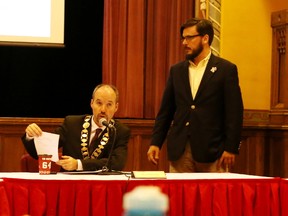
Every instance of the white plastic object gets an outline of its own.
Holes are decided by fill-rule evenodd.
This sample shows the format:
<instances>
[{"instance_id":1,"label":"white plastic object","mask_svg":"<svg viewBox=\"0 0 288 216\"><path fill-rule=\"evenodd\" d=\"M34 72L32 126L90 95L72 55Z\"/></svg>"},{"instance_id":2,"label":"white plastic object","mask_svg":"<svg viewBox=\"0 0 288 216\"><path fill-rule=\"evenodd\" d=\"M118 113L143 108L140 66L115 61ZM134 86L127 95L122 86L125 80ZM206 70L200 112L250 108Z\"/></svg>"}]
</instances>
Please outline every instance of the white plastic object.
<instances>
[{"instance_id":1,"label":"white plastic object","mask_svg":"<svg viewBox=\"0 0 288 216\"><path fill-rule=\"evenodd\" d=\"M169 200L167 195L162 192L161 191L159 187L155 186L138 186L131 191L123 195L123 202L124 216L165 216L169 208Z\"/></svg>"}]
</instances>

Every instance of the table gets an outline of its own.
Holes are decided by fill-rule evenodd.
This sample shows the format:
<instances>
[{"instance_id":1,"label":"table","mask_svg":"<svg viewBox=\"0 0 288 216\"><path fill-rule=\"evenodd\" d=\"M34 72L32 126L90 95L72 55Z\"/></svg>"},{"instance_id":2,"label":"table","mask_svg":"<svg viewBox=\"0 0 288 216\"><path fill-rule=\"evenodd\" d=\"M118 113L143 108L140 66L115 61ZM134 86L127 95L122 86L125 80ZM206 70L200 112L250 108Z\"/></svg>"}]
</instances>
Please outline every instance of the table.
<instances>
[{"instance_id":1,"label":"table","mask_svg":"<svg viewBox=\"0 0 288 216\"><path fill-rule=\"evenodd\" d=\"M285 179L281 179L280 188L280 202L281 200L280 206L281 212L281 216L287 216L288 214L288 207L287 203L288 199L288 180L286 177Z\"/></svg>"},{"instance_id":2,"label":"table","mask_svg":"<svg viewBox=\"0 0 288 216\"><path fill-rule=\"evenodd\" d=\"M122 197L125 190L127 179L124 175L110 176L80 175L66 175L60 173L56 175L40 175L37 173L0 173L0 176L4 179L0 185L0 200L5 200L0 202L8 203L9 209L6 208L0 211L0 215L23 215L28 214L34 216L41 215L61 215L66 216L79 215L83 216L88 215L113 215L117 216L122 209ZM0 205L1 210L3 205Z\"/></svg>"},{"instance_id":3,"label":"table","mask_svg":"<svg viewBox=\"0 0 288 216\"><path fill-rule=\"evenodd\" d=\"M281 215L280 208L284 201L280 201L280 198L287 197L287 193L283 193L279 188L284 188L288 190L288 181L283 182L280 178L276 178L227 173L166 173L167 179L134 179L129 176L121 175L111 175L107 176L91 175L70 175L59 173L56 175L40 175L37 173L0 173L0 211L0 215L22 215L29 214L33 216L44 215L76 215L119 216L123 216L122 201L123 195L140 185L154 185L160 187L162 191L169 196L169 216L180 216L192 215L207 216L216 215L250 216Z\"/></svg>"}]
</instances>

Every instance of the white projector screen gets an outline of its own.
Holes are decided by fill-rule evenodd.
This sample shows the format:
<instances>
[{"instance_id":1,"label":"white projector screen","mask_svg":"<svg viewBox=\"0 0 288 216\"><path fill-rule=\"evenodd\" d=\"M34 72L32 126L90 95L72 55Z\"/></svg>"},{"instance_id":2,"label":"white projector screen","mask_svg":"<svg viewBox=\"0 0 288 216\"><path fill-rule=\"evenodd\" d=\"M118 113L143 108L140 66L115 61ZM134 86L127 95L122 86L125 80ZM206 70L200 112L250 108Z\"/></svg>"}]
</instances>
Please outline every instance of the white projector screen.
<instances>
[{"instance_id":1,"label":"white projector screen","mask_svg":"<svg viewBox=\"0 0 288 216\"><path fill-rule=\"evenodd\" d=\"M64 46L64 26L65 4L65 0L0 0L0 44L5 45L27 45L42 46Z\"/></svg>"}]
</instances>

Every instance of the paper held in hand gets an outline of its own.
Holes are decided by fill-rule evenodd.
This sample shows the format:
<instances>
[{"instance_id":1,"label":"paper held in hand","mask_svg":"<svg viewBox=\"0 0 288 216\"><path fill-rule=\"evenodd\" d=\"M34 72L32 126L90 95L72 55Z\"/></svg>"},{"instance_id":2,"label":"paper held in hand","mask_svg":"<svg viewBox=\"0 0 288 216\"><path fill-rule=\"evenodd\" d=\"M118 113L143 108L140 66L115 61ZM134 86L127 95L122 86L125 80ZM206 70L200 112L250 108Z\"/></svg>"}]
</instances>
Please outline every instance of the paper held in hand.
<instances>
[{"instance_id":1,"label":"paper held in hand","mask_svg":"<svg viewBox=\"0 0 288 216\"><path fill-rule=\"evenodd\" d=\"M40 137L36 137L34 141L35 143L36 150L38 155L47 154L52 156L51 160L55 162L59 160L58 147L59 139L59 135L57 134L45 132L42 132L42 134Z\"/></svg>"}]
</instances>

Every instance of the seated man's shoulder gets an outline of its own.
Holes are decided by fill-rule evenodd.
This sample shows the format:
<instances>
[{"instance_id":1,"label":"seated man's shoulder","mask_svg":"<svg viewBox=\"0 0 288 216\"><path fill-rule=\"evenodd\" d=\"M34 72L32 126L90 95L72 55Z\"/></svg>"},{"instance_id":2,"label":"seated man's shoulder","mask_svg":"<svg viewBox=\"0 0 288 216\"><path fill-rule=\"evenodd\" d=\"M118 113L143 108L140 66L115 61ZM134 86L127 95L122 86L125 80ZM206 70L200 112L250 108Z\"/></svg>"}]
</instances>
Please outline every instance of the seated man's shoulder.
<instances>
[{"instance_id":1,"label":"seated man's shoulder","mask_svg":"<svg viewBox=\"0 0 288 216\"><path fill-rule=\"evenodd\" d=\"M65 118L66 123L67 121L69 122L80 121L78 120L84 121L85 117L90 115L67 115Z\"/></svg>"},{"instance_id":2,"label":"seated man's shoulder","mask_svg":"<svg viewBox=\"0 0 288 216\"><path fill-rule=\"evenodd\" d=\"M129 131L130 134L130 129L127 125L122 122L120 122L122 121L118 119L114 119L116 127L124 131Z\"/></svg>"}]
</instances>

